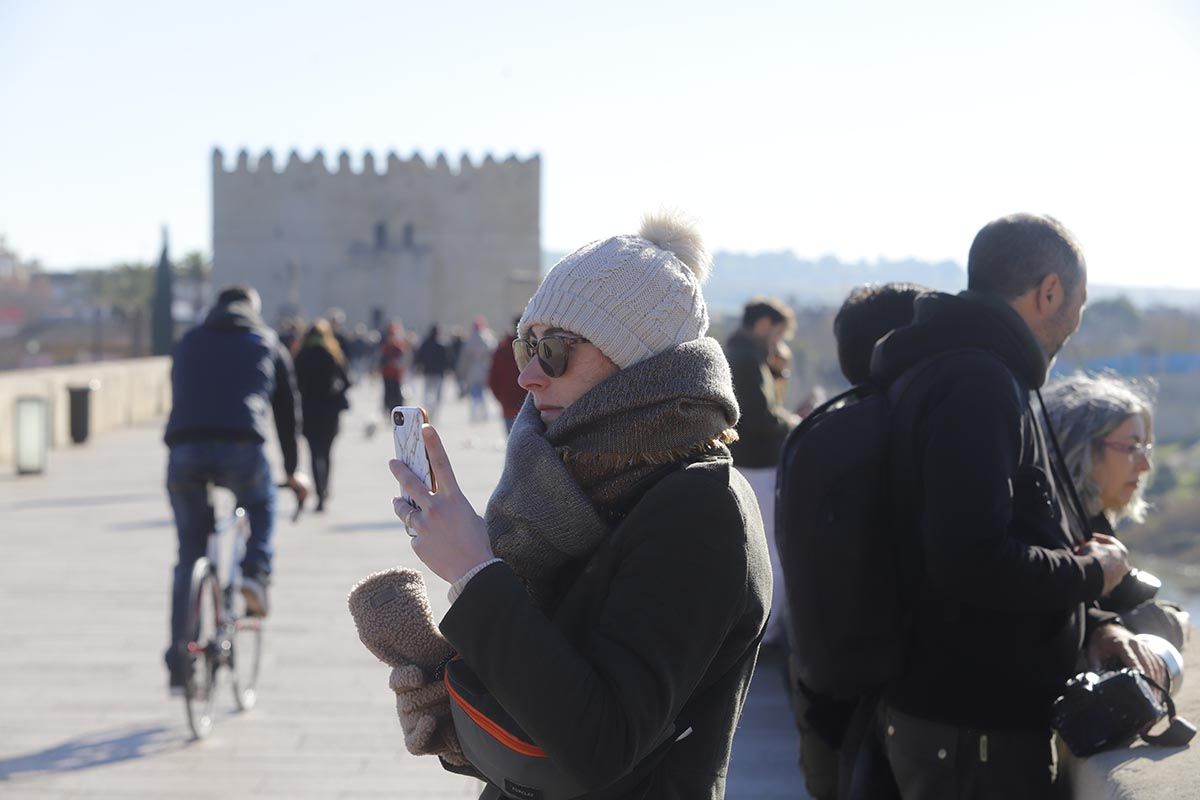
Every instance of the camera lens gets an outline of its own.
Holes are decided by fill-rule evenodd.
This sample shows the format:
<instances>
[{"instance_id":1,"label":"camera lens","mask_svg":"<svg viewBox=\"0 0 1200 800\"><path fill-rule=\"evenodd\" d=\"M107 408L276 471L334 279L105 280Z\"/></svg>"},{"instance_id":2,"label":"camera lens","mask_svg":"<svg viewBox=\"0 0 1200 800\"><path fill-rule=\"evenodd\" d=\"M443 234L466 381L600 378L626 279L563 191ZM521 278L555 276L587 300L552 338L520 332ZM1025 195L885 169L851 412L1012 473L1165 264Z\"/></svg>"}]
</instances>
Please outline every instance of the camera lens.
<instances>
[{"instance_id":1,"label":"camera lens","mask_svg":"<svg viewBox=\"0 0 1200 800\"><path fill-rule=\"evenodd\" d=\"M400 426L404 424L404 417L403 412L397 410L393 412L393 421L395 425Z\"/></svg>"}]
</instances>

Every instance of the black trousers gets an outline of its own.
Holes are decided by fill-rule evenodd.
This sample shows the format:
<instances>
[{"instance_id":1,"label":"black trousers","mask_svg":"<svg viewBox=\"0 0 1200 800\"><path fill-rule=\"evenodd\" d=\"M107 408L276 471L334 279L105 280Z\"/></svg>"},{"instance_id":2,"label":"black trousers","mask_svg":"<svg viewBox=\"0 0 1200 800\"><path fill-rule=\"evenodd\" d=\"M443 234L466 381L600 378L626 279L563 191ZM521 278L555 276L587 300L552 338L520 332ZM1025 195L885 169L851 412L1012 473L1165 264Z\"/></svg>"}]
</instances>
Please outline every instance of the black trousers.
<instances>
[{"instance_id":1,"label":"black trousers","mask_svg":"<svg viewBox=\"0 0 1200 800\"><path fill-rule=\"evenodd\" d=\"M321 436L305 435L310 450L315 488L319 502L327 496L331 464L330 454L334 436Z\"/></svg>"},{"instance_id":2,"label":"black trousers","mask_svg":"<svg viewBox=\"0 0 1200 800\"><path fill-rule=\"evenodd\" d=\"M879 706L879 720L887 759L904 800L1007 800L1011 798L1038 800L1058 798L1061 787L1057 780L1057 758L1050 730L1026 731L993 731L973 729L922 719L899 711L885 702Z\"/></svg>"}]
</instances>

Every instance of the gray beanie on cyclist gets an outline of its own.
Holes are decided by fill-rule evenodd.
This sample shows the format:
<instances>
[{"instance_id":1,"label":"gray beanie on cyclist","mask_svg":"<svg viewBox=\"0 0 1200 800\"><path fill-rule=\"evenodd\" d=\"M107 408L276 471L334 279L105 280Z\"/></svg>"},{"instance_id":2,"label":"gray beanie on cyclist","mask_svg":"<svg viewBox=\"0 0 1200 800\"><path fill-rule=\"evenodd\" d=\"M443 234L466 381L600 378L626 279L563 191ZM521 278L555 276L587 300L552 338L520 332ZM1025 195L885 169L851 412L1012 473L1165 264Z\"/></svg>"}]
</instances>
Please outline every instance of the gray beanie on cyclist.
<instances>
[{"instance_id":1,"label":"gray beanie on cyclist","mask_svg":"<svg viewBox=\"0 0 1200 800\"><path fill-rule=\"evenodd\" d=\"M518 327L518 336L525 337L536 323L582 335L622 369L678 345L701 338L708 329L709 319L701 287L709 273L711 260L693 223L675 211L646 215L637 236L622 235L591 243L564 257L551 269L526 307Z\"/></svg>"}]
</instances>

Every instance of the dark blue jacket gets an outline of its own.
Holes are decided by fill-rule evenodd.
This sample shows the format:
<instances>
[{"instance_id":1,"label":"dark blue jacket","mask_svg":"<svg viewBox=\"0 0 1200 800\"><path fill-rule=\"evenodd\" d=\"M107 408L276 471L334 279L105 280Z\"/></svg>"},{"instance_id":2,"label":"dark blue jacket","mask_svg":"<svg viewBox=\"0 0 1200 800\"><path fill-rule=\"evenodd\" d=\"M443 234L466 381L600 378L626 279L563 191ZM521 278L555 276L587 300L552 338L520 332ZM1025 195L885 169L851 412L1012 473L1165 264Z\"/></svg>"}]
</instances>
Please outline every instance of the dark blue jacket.
<instances>
[{"instance_id":1,"label":"dark blue jacket","mask_svg":"<svg viewBox=\"0 0 1200 800\"><path fill-rule=\"evenodd\" d=\"M292 474L297 468L296 435L301 423L292 359L275 334L246 302L235 302L214 307L203 323L187 332L175 348L172 369L173 404L164 439L169 446L188 441L236 441L265 442L268 437L268 413L273 414L287 474Z\"/></svg>"}]
</instances>

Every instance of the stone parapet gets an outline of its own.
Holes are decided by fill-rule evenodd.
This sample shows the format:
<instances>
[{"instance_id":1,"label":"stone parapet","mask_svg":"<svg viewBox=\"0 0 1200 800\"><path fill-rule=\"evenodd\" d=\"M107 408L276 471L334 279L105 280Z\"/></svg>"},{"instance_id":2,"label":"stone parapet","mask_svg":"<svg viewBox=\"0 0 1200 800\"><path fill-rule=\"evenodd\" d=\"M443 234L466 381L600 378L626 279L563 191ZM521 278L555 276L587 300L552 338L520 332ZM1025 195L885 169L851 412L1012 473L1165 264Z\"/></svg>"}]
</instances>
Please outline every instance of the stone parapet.
<instances>
[{"instance_id":1,"label":"stone parapet","mask_svg":"<svg viewBox=\"0 0 1200 800\"><path fill-rule=\"evenodd\" d=\"M69 387L90 385L94 388L90 398L89 431L92 436L115 429L159 418L169 411L171 404L170 357L153 357L0 372L0 464L11 464L14 458L15 412L17 398L31 396L47 400L49 417L49 447L54 448L70 443L70 420Z\"/></svg>"}]
</instances>

